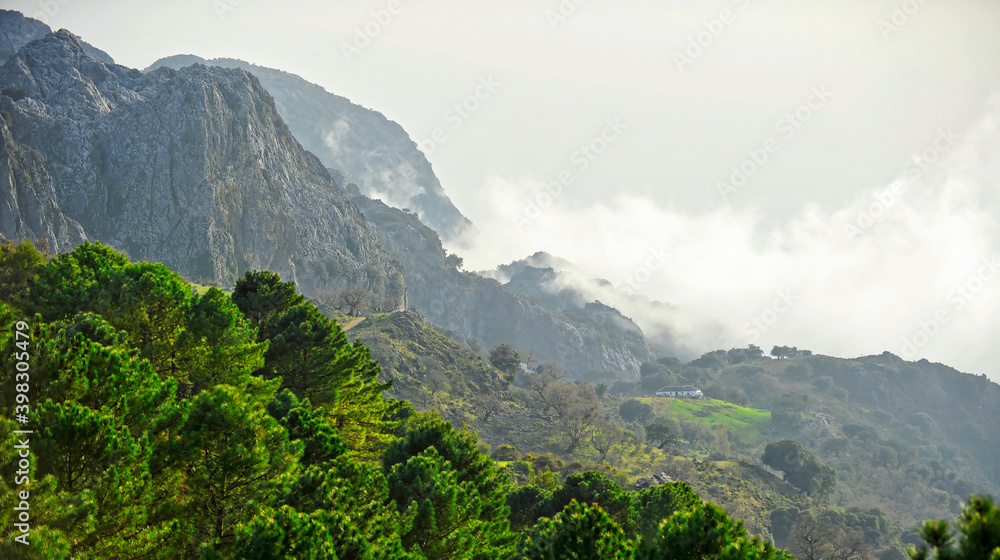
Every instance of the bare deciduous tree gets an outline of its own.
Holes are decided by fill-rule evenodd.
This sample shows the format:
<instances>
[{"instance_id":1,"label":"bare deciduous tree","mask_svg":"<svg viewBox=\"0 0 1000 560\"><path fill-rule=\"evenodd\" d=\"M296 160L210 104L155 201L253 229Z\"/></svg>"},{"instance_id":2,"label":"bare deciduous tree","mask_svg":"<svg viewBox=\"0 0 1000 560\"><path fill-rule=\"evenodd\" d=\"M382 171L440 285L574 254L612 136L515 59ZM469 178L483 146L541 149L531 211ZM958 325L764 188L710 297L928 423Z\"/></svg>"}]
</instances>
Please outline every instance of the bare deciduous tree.
<instances>
[{"instance_id":1,"label":"bare deciduous tree","mask_svg":"<svg viewBox=\"0 0 1000 560\"><path fill-rule=\"evenodd\" d=\"M801 560L869 560L872 556L872 551L869 545L865 542L863 534L858 531L848 530L833 526L821 519L811 514L806 513L799 516L789 532L789 542L791 550Z\"/></svg>"},{"instance_id":2,"label":"bare deciduous tree","mask_svg":"<svg viewBox=\"0 0 1000 560\"><path fill-rule=\"evenodd\" d=\"M600 418L596 402L578 401L568 408L565 415L557 424L557 428L567 439L569 443L565 451L568 455L576 450L582 440L590 434L592 427Z\"/></svg>"},{"instance_id":3,"label":"bare deciduous tree","mask_svg":"<svg viewBox=\"0 0 1000 560\"><path fill-rule=\"evenodd\" d=\"M489 422L490 418L502 409L502 401L495 394L488 394L480 403L480 408L482 412L482 422Z\"/></svg>"},{"instance_id":4,"label":"bare deciduous tree","mask_svg":"<svg viewBox=\"0 0 1000 560\"><path fill-rule=\"evenodd\" d=\"M606 421L600 421L594 426L589 435L588 440L594 449L599 453L601 463L605 462L608 452L616 445L625 439L625 435L622 430Z\"/></svg>"},{"instance_id":5,"label":"bare deciduous tree","mask_svg":"<svg viewBox=\"0 0 1000 560\"><path fill-rule=\"evenodd\" d=\"M546 391L549 385L555 382L556 378L547 373L539 373L529 376L527 383L528 389L544 412L550 407L546 400Z\"/></svg>"},{"instance_id":6,"label":"bare deciduous tree","mask_svg":"<svg viewBox=\"0 0 1000 560\"><path fill-rule=\"evenodd\" d=\"M310 299L324 315L331 315L334 311L339 310L338 305L339 292L335 292L330 290L316 290L312 295Z\"/></svg>"},{"instance_id":7,"label":"bare deciduous tree","mask_svg":"<svg viewBox=\"0 0 1000 560\"><path fill-rule=\"evenodd\" d=\"M337 309L351 316L359 316L366 310L368 299L368 292L360 288L348 288L337 293L336 304Z\"/></svg>"},{"instance_id":8,"label":"bare deciduous tree","mask_svg":"<svg viewBox=\"0 0 1000 560\"><path fill-rule=\"evenodd\" d=\"M399 308L399 302L398 298L386 295L368 292L366 298L366 307L374 313L391 313Z\"/></svg>"}]
</instances>

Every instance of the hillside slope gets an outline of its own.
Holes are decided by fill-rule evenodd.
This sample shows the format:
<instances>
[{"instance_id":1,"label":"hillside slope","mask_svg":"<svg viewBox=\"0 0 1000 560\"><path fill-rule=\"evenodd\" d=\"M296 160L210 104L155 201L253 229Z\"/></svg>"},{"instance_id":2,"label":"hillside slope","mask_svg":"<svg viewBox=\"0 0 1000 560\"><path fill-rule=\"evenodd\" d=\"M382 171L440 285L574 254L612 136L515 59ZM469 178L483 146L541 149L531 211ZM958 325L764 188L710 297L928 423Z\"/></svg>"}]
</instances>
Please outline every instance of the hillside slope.
<instances>
[{"instance_id":1,"label":"hillside slope","mask_svg":"<svg viewBox=\"0 0 1000 560\"><path fill-rule=\"evenodd\" d=\"M474 425L485 416L482 410L483 398L503 393L511 381L465 345L448 337L412 311L401 311L393 313L368 317L348 331L348 336L352 341L359 340L371 351L373 357L379 364L385 378L393 381L392 396L413 402L420 410L437 409L443 417L457 423L468 422Z\"/></svg>"},{"instance_id":2,"label":"hillside slope","mask_svg":"<svg viewBox=\"0 0 1000 560\"><path fill-rule=\"evenodd\" d=\"M524 351L534 350L536 359L557 361L563 364L571 376L582 379L638 380L640 363L654 358L641 330L616 310L599 304L591 304L569 316L544 306L540 301L508 290L496 281L458 270L461 259L447 255L438 236L413 214L391 208L380 201L368 199L354 190L352 199L375 225L384 248L406 269L407 304L432 322L456 333L461 340L473 339L487 349L497 343L507 342Z\"/></svg>"},{"instance_id":3,"label":"hillside slope","mask_svg":"<svg viewBox=\"0 0 1000 560\"><path fill-rule=\"evenodd\" d=\"M702 342L697 344L693 341L721 340L722 327L688 310L666 303L652 300L633 291L638 287L629 279L616 286L606 279L597 278L566 260L544 252L538 252L525 258L479 273L484 276L496 279L512 291L537 298L549 307L564 312L580 309L590 302L599 301L618 310L637 324L642 330L650 346L657 355L673 356L683 359L694 359L699 355ZM642 269L647 273L667 267L669 256L661 250L651 250Z\"/></svg>"},{"instance_id":4,"label":"hillside slope","mask_svg":"<svg viewBox=\"0 0 1000 560\"><path fill-rule=\"evenodd\" d=\"M744 349L711 352L685 365L671 364L671 381L697 384L710 397L772 412L768 442L788 438L800 441L838 472L839 480L833 501L837 506L879 507L905 527L929 517L949 517L959 512L972 492L1000 494L1000 386L985 377L967 374L929 361L908 362L888 352L880 355L846 359L817 355L800 355L783 359L746 359ZM755 436L740 442L740 453L759 458L763 448Z\"/></svg>"},{"instance_id":5,"label":"hillside slope","mask_svg":"<svg viewBox=\"0 0 1000 560\"><path fill-rule=\"evenodd\" d=\"M343 174L341 183L354 182L367 197L380 199L397 208L410 208L445 240L457 239L473 225L457 210L445 192L427 160L400 125L378 112L353 103L293 74L228 58L207 60L191 55L178 55L158 60L148 68L148 72L164 66L177 69L196 63L213 66L244 69L256 76L274 99L279 113L299 142L322 161L324 165Z\"/></svg>"},{"instance_id":6,"label":"hillside slope","mask_svg":"<svg viewBox=\"0 0 1000 560\"><path fill-rule=\"evenodd\" d=\"M521 387L511 385L507 375L490 366L483 358L412 312L397 312L367 318L348 332L349 339L363 342L380 366L385 379L394 382L389 395L410 401L419 411L435 410L454 425L464 425L474 430L480 439L495 449L503 445L514 446L536 475L548 468L561 477L583 468L601 469L612 474L623 485L630 487L639 479L666 471L675 479L689 482L700 495L707 496L731 514L742 519L753 534L766 536L771 534L770 514L774 510L810 502L795 490L759 466L738 461L715 461L677 456L635 441L609 456L609 461L601 461L589 448L567 455L552 439L558 429L553 418L537 409ZM705 405L728 415L733 437L756 443L768 432L767 412L742 408L717 401L697 403L658 399L658 409L676 405ZM615 416L622 399L606 398L601 403L602 414ZM719 420L718 416L691 417L709 427ZM670 414L665 410L657 410L660 415Z\"/></svg>"},{"instance_id":7,"label":"hillside slope","mask_svg":"<svg viewBox=\"0 0 1000 560\"><path fill-rule=\"evenodd\" d=\"M126 250L134 257L162 262L190 276L229 285L247 268L267 268L295 281L304 292L361 285L402 299L402 272L380 246L378 238L356 206L348 200L319 160L300 146L281 119L272 100L256 78L242 70L192 66L179 71L165 68L147 74L99 60L87 52L77 37L62 30L25 45L0 68L0 83L22 93L3 97L3 139L6 151L3 195L14 218L4 222L7 237L45 239L57 250L66 250L83 238L98 239Z\"/></svg>"}]
</instances>

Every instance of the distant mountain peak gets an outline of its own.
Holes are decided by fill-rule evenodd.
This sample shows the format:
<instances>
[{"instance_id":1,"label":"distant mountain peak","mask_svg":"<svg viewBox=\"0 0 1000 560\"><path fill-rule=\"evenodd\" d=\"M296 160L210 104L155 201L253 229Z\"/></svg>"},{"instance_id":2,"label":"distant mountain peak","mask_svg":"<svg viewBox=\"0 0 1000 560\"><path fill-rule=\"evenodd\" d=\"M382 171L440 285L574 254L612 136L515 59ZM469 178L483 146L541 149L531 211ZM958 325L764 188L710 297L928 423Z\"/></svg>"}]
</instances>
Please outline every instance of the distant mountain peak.
<instances>
[{"instance_id":1,"label":"distant mountain peak","mask_svg":"<svg viewBox=\"0 0 1000 560\"><path fill-rule=\"evenodd\" d=\"M200 64L244 69L254 74L273 97L279 112L299 142L320 159L327 168L336 169L343 175L339 183L354 183L365 197L382 200L391 207L411 209L446 241L458 240L473 227L471 222L455 207L445 192L426 158L402 127L379 112L358 105L294 74L230 58L204 59L195 55L186 54L167 57L154 62L145 72L166 66L177 69L193 64Z\"/></svg>"},{"instance_id":2,"label":"distant mountain peak","mask_svg":"<svg viewBox=\"0 0 1000 560\"><path fill-rule=\"evenodd\" d=\"M83 239L99 240L127 251L132 258L161 262L192 277L229 286L248 269L270 269L297 283L303 292L359 287L403 299L402 272L381 247L375 232L316 157L302 148L279 116L273 100L257 79L244 69L192 66L179 70L165 68L148 73L101 61L73 33L61 30L25 44L0 67L0 83L25 91L23 99L0 98L7 118L0 127L0 185L0 200L6 201L0 233L13 238L45 239L54 250L67 250Z\"/></svg>"},{"instance_id":3,"label":"distant mountain peak","mask_svg":"<svg viewBox=\"0 0 1000 560\"><path fill-rule=\"evenodd\" d=\"M0 60L0 64L16 53L20 48L29 43L44 37L52 32L51 28L45 23L35 19L24 16L21 12L9 10L0 10ZM64 29L58 30L73 36L87 53L104 63L114 64L112 57L105 52L84 41Z\"/></svg>"}]
</instances>

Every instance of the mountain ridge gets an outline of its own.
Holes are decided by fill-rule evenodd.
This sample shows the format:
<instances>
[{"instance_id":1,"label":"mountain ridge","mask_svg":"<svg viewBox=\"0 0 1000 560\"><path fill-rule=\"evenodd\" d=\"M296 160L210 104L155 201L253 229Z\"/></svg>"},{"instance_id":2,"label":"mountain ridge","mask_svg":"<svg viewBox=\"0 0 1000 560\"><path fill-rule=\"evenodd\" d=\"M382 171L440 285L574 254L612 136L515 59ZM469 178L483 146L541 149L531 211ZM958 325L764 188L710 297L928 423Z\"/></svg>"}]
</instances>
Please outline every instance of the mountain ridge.
<instances>
[{"instance_id":1,"label":"mountain ridge","mask_svg":"<svg viewBox=\"0 0 1000 560\"><path fill-rule=\"evenodd\" d=\"M103 62L86 52L76 37L64 29L27 44L0 67L0 82L24 92L23 100L4 99L18 130L11 137L26 151L39 154L43 163L10 183L24 182L26 176L50 177L62 213L79 224L87 237L96 238L127 250L133 257L161 261L193 277L229 285L249 267L267 267L300 284L305 291L363 285L374 291L402 296L402 272L379 246L377 236L316 157L302 148L281 120L268 93L254 76L242 70L193 66L179 72L167 68L148 74ZM19 206L23 224L40 222L29 210ZM26 161L12 161L11 169L25 169ZM46 232L33 231L34 236L53 237Z\"/></svg>"},{"instance_id":2,"label":"mountain ridge","mask_svg":"<svg viewBox=\"0 0 1000 560\"><path fill-rule=\"evenodd\" d=\"M355 183L366 196L383 200L392 207L411 209L445 240L458 240L473 230L473 225L451 202L426 158L402 127L378 111L360 106L294 74L230 58L204 59L195 55L176 55L156 60L145 72L166 66L177 69L194 63L247 70L256 76L272 96L283 119L303 146L318 157L326 166L343 174L342 183Z\"/></svg>"},{"instance_id":3,"label":"mountain ridge","mask_svg":"<svg viewBox=\"0 0 1000 560\"><path fill-rule=\"evenodd\" d=\"M0 68L0 81L24 92L17 101L4 95L13 125L9 154L38 153L36 159L11 158L10 188L4 190L14 226L0 232L13 239L44 239L55 252L65 252L84 239L99 240L128 252L133 258L162 262L202 283L230 286L247 268L267 268L296 283L305 294L358 287L404 301L438 324L487 346L508 341L525 350L537 348L539 358L562 361L577 376L636 379L640 362L654 358L639 329L612 309L594 308L572 319L491 282L460 271L442 247L439 235L415 216L363 196L356 186L349 198L318 157L304 149L283 121L269 93L254 75L243 69L192 64L177 71L165 66L146 73L102 62L86 52L76 36L62 30L25 45ZM384 227L401 217L408 226L402 230ZM26 199L25 185L35 198Z\"/></svg>"}]
</instances>

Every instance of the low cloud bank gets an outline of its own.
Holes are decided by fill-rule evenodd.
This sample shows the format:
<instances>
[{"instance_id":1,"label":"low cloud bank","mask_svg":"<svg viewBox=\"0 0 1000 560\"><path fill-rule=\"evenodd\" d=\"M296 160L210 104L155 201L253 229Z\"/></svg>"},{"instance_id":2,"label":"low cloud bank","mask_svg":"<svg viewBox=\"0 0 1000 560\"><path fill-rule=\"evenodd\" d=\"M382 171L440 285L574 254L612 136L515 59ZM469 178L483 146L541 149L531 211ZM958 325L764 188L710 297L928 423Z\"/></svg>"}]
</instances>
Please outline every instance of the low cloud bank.
<instances>
[{"instance_id":1,"label":"low cloud bank","mask_svg":"<svg viewBox=\"0 0 1000 560\"><path fill-rule=\"evenodd\" d=\"M762 212L722 205L716 211L689 215L639 197L624 195L597 203L574 200L567 191L517 228L512 216L524 214L526 201L536 200L547 184L539 178L489 177L482 192L489 212L473 215L481 234L456 248L471 270L489 269L542 250L564 258L592 276L609 280L619 291L597 290L594 298L619 307L652 336L668 330L681 346L695 352L756 344L768 351L773 344L792 345L825 354L849 357L889 351L912 360L925 358L1000 381L1000 254L1000 99L996 97L981 122L963 131L942 127L937 137L908 162L894 182L860 195L841 209L806 206L795 218L778 224L765 223ZM620 294L636 294L671 304L672 308L656 308ZM582 274L561 279L581 289L593 289Z\"/></svg>"}]
</instances>

